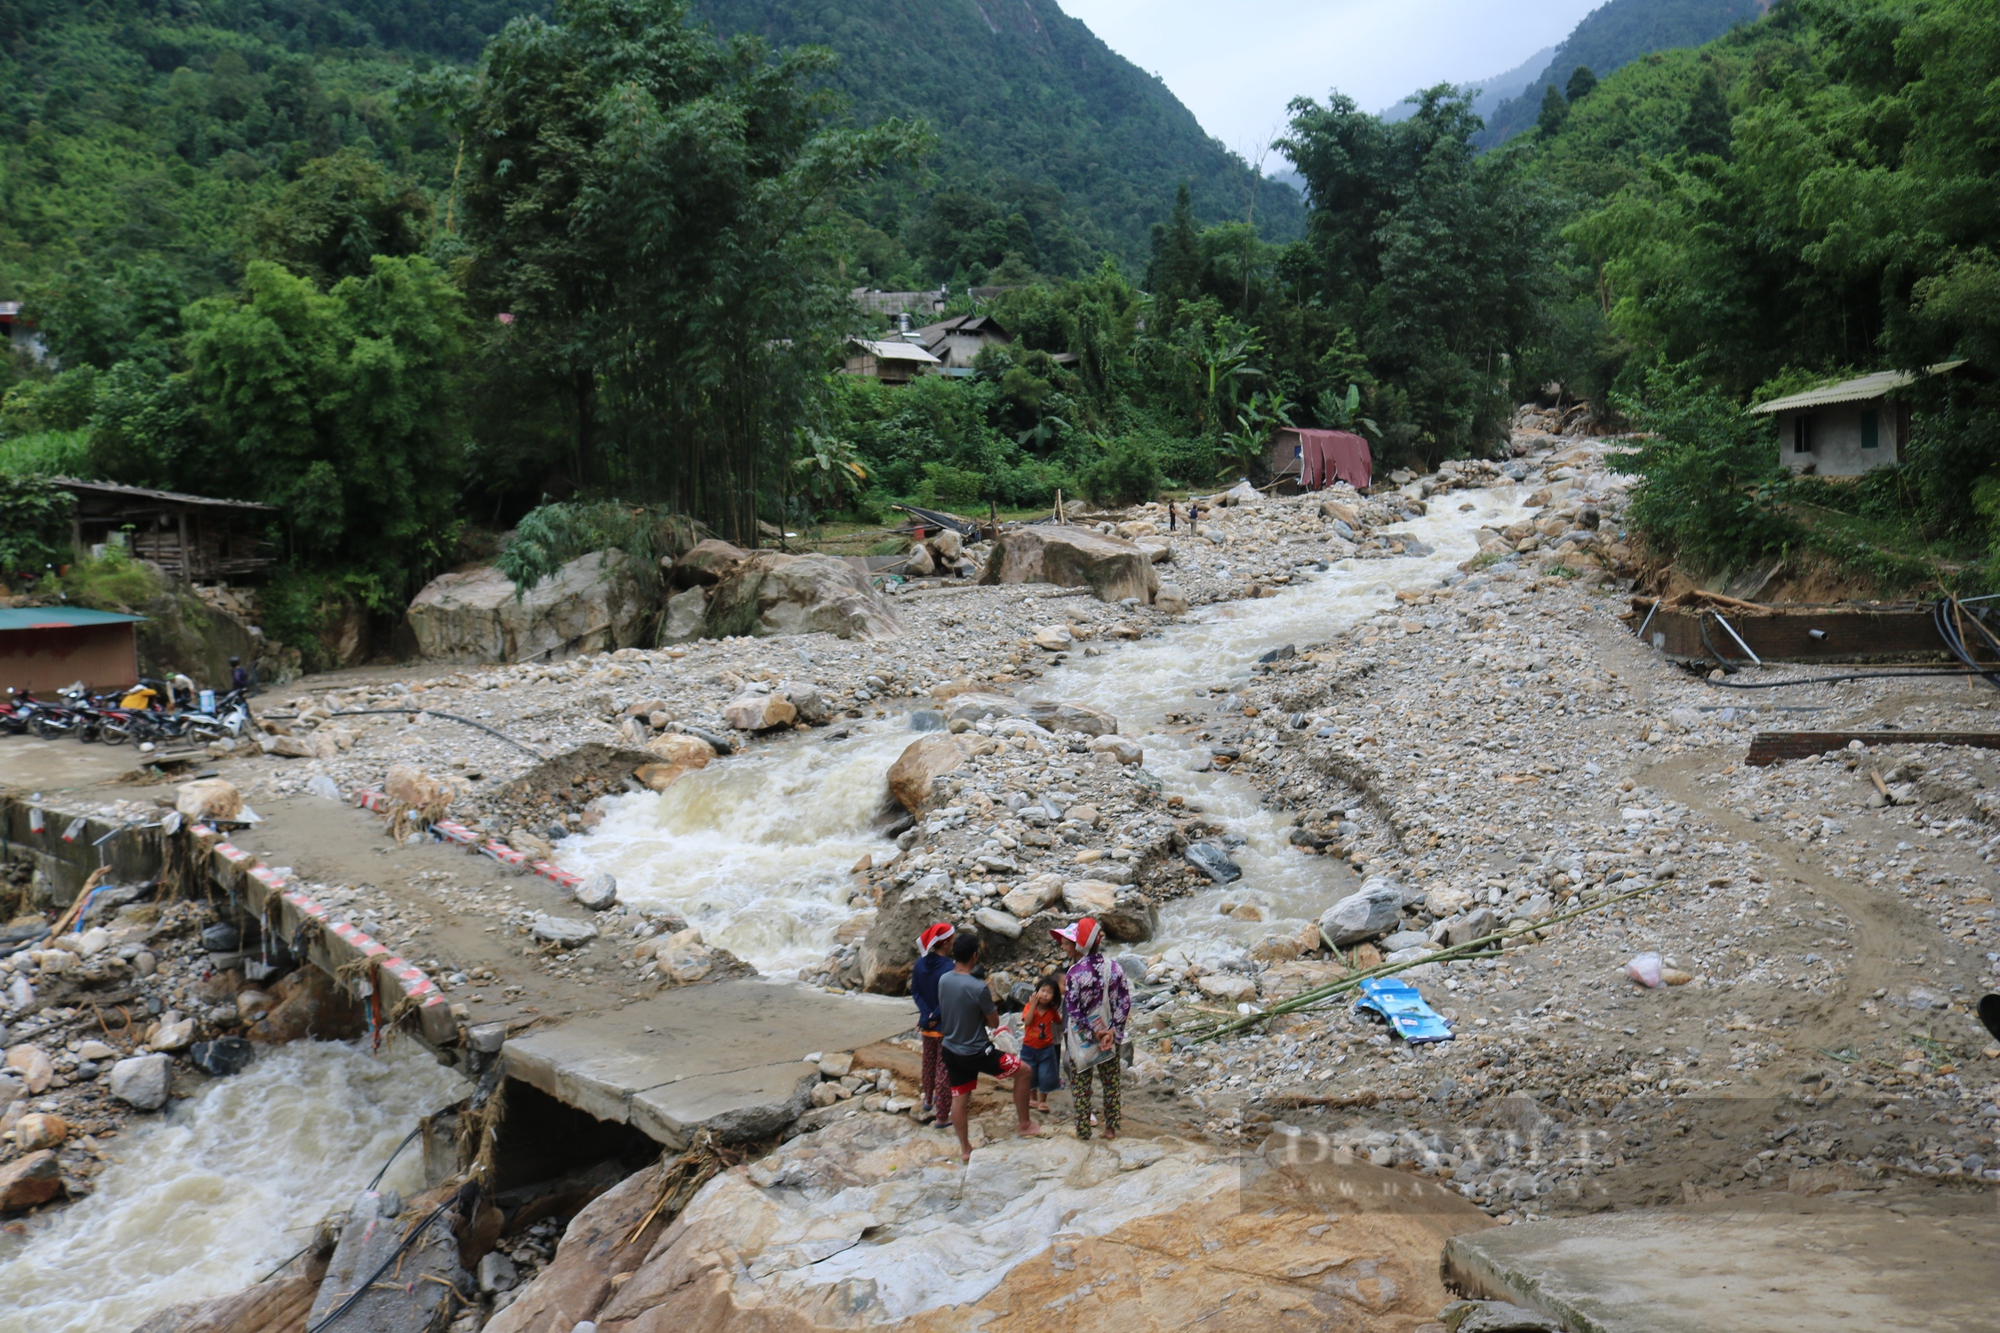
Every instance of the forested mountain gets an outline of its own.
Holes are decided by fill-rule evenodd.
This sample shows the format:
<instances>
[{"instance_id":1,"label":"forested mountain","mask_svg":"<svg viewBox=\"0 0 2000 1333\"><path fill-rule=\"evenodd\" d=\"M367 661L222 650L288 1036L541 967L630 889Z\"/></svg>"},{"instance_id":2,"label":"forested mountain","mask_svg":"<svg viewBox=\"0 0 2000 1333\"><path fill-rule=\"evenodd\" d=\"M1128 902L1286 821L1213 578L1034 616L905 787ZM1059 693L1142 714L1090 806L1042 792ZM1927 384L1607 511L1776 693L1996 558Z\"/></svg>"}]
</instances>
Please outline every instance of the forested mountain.
<instances>
[{"instance_id":1,"label":"forested mountain","mask_svg":"<svg viewBox=\"0 0 2000 1333\"><path fill-rule=\"evenodd\" d=\"M1298 235L1304 212L1295 192L1269 180L1254 183L1242 163L1206 133L1166 86L1119 55L1049 0L697 0L696 10L723 32L756 32L778 46L825 45L842 57L831 79L852 101L857 120L924 117L939 131L931 165L939 177L926 212L914 216L902 200L878 200L869 219L892 236L904 231L911 265L898 247L881 247L871 254L876 266L937 278L995 267L1011 252L1051 273L1080 273L1107 250L1129 261L1143 261L1150 224L1164 220L1178 184L1189 181L1196 216L1207 222L1244 218L1255 189L1255 217L1266 238L1282 240Z\"/></svg>"},{"instance_id":2,"label":"forested mountain","mask_svg":"<svg viewBox=\"0 0 2000 1333\"><path fill-rule=\"evenodd\" d=\"M1600 79L1646 53L1702 45L1740 24L1755 20L1764 12L1769 0L1609 0L1584 18L1557 49L1544 70L1516 95L1484 116L1487 126L1475 142L1489 148L1534 125L1550 89L1562 93L1578 67L1588 68Z\"/></svg>"},{"instance_id":3,"label":"forested mountain","mask_svg":"<svg viewBox=\"0 0 2000 1333\"><path fill-rule=\"evenodd\" d=\"M1472 111L1483 119L1490 119L1503 103L1518 96L1529 84L1545 74L1557 50L1553 45L1536 52L1516 67L1500 74L1469 81L1459 86L1461 91L1472 96ZM1415 114L1417 103L1413 96L1381 112L1381 119L1386 123L1394 123Z\"/></svg>"},{"instance_id":4,"label":"forested mountain","mask_svg":"<svg viewBox=\"0 0 2000 1333\"><path fill-rule=\"evenodd\" d=\"M244 225L311 161L347 147L424 185L442 207L454 163L450 144L421 118L398 111L394 91L413 71L438 62L469 62L512 15L550 12L549 0L222 0L197 7L168 0L116 0L84 7L61 0L0 0L0 300L86 261L95 266L139 265L183 299L231 281L241 272ZM983 280L1014 255L1014 274L1084 272L1106 253L1141 262L1149 225L1164 218L1177 183L1188 179L1204 220L1244 217L1252 183L1242 164L1211 139L1165 87L1118 56L1048 0L981 10L975 0L813 3L809 0L711 0L696 13L723 33L757 32L779 47L823 41L842 56L826 79L846 93L860 122L892 115L929 120L938 135L927 167L851 203L857 281L884 285ZM1267 181L1258 187L1257 218L1276 237L1296 234L1303 213L1294 193Z\"/></svg>"}]
</instances>

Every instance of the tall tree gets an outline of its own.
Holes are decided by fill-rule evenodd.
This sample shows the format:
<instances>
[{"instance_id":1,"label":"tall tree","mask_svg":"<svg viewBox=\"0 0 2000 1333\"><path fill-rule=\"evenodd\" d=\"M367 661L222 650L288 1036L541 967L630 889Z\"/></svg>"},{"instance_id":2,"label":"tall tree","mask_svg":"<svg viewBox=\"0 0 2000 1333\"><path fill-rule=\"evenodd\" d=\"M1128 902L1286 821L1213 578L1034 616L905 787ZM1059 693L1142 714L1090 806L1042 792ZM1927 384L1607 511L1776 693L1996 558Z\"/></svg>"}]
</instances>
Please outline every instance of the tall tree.
<instances>
[{"instance_id":1,"label":"tall tree","mask_svg":"<svg viewBox=\"0 0 2000 1333\"><path fill-rule=\"evenodd\" d=\"M837 274L836 194L920 150L922 135L897 121L858 131L825 127L836 105L814 87L830 66L825 51L805 50L774 57L759 40L718 41L676 0L562 0L554 22L517 18L491 44L475 79L434 78L417 89L451 118L466 144L463 205L472 299L497 325L507 363L557 389L570 405L573 477L580 485L657 499L700 518L735 540L755 542L758 492L817 408L830 356L852 316Z\"/></svg>"}]
</instances>

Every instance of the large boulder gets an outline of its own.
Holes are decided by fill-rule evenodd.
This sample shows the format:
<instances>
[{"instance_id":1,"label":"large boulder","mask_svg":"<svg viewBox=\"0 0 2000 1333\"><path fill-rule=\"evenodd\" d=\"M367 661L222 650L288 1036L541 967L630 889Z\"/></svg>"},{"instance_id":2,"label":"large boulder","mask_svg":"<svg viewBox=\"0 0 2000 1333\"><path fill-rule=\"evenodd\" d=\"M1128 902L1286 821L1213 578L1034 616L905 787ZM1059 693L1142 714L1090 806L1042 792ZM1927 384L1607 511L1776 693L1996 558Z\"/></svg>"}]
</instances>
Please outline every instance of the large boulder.
<instances>
[{"instance_id":1,"label":"large boulder","mask_svg":"<svg viewBox=\"0 0 2000 1333\"><path fill-rule=\"evenodd\" d=\"M1086 705L1063 701L1023 701L1004 694L969 690L948 700L944 710L947 721L977 722L985 718L1019 718L1031 721L1050 732L1070 731L1092 736L1116 735L1119 728L1118 718L1106 712Z\"/></svg>"},{"instance_id":2,"label":"large boulder","mask_svg":"<svg viewBox=\"0 0 2000 1333\"><path fill-rule=\"evenodd\" d=\"M516 584L491 566L439 576L418 593L405 614L420 656L427 660L462 662L512 662L535 658L553 658L636 645L641 639L650 608L644 604L630 559L615 549L580 556L518 596Z\"/></svg>"},{"instance_id":3,"label":"large boulder","mask_svg":"<svg viewBox=\"0 0 2000 1333\"><path fill-rule=\"evenodd\" d=\"M789 635L822 632L849 639L885 640L900 636L903 628L887 601L860 572L838 558L818 554L798 555L757 551L714 585L708 601L704 630L708 637Z\"/></svg>"},{"instance_id":4,"label":"large boulder","mask_svg":"<svg viewBox=\"0 0 2000 1333\"><path fill-rule=\"evenodd\" d=\"M1051 583L1065 586L1090 588L1100 601L1117 602L1130 596L1150 605L1160 584L1149 554L1130 541L1082 527L1066 525L1032 525L1001 534L978 581L983 584Z\"/></svg>"},{"instance_id":5,"label":"large boulder","mask_svg":"<svg viewBox=\"0 0 2000 1333\"><path fill-rule=\"evenodd\" d=\"M123 1059L112 1065L110 1088L113 1097L141 1110L156 1110L166 1104L170 1090L171 1068L169 1058L161 1053Z\"/></svg>"},{"instance_id":6,"label":"large boulder","mask_svg":"<svg viewBox=\"0 0 2000 1333\"><path fill-rule=\"evenodd\" d=\"M61 1167L56 1152L49 1150L42 1150L0 1166L0 1212L27 1208L52 1200L62 1191Z\"/></svg>"},{"instance_id":7,"label":"large boulder","mask_svg":"<svg viewBox=\"0 0 2000 1333\"><path fill-rule=\"evenodd\" d=\"M705 767L716 755L715 749L706 742L693 736L677 733L667 733L648 741L645 747L648 752L659 757L657 762L640 765L634 775L651 790L660 791L687 774Z\"/></svg>"},{"instance_id":8,"label":"large boulder","mask_svg":"<svg viewBox=\"0 0 2000 1333\"><path fill-rule=\"evenodd\" d=\"M946 733L928 733L909 745L890 768L887 777L890 793L911 815L921 815L931 800L934 779L956 770L965 763L966 753L955 737Z\"/></svg>"},{"instance_id":9,"label":"large boulder","mask_svg":"<svg viewBox=\"0 0 2000 1333\"><path fill-rule=\"evenodd\" d=\"M797 716L797 709L783 694L774 693L747 693L729 701L722 709L723 718L733 729L758 732L792 724Z\"/></svg>"},{"instance_id":10,"label":"large boulder","mask_svg":"<svg viewBox=\"0 0 2000 1333\"><path fill-rule=\"evenodd\" d=\"M1338 901L1325 911L1320 918L1320 928L1334 945L1343 946L1373 939L1392 929L1400 919L1403 895L1399 887L1385 877L1375 876L1366 880L1359 891Z\"/></svg>"},{"instance_id":11,"label":"large boulder","mask_svg":"<svg viewBox=\"0 0 2000 1333\"><path fill-rule=\"evenodd\" d=\"M666 618L661 640L668 645L694 641L701 637L707 615L708 593L704 587L694 586L674 595L666 601Z\"/></svg>"},{"instance_id":12,"label":"large boulder","mask_svg":"<svg viewBox=\"0 0 2000 1333\"><path fill-rule=\"evenodd\" d=\"M733 573L750 557L751 553L719 539L704 539L674 561L672 567L672 581L678 588L712 587Z\"/></svg>"}]
</instances>

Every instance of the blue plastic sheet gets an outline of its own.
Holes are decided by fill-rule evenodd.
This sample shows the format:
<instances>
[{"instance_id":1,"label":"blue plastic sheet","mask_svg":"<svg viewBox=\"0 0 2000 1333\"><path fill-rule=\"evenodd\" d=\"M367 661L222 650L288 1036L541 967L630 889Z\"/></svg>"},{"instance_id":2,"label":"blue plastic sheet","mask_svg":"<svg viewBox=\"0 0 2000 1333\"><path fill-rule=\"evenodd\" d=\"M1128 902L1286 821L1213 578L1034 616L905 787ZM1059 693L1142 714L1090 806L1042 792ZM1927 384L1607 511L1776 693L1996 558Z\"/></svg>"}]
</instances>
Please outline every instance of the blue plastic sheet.
<instances>
[{"instance_id":1,"label":"blue plastic sheet","mask_svg":"<svg viewBox=\"0 0 2000 1333\"><path fill-rule=\"evenodd\" d=\"M1394 978L1364 980L1360 987L1361 997L1356 1004L1356 1011L1372 1011L1383 1016L1404 1039L1412 1045L1453 1040L1456 1036L1446 1021L1432 1009L1415 988Z\"/></svg>"}]
</instances>

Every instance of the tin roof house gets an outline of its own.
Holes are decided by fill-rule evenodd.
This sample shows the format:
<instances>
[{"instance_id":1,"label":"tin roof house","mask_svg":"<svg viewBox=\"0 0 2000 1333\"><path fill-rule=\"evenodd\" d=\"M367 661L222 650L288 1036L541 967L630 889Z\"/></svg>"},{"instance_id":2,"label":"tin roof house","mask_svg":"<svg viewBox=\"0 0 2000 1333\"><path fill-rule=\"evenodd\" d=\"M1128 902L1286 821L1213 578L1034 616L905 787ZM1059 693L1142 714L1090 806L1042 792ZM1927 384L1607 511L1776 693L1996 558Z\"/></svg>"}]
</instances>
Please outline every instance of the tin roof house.
<instances>
[{"instance_id":1,"label":"tin roof house","mask_svg":"<svg viewBox=\"0 0 2000 1333\"><path fill-rule=\"evenodd\" d=\"M1754 413L1777 416L1781 460L1795 473L1835 477L1860 475L1876 468L1899 463L1910 437L1910 407L1896 398L1894 392L1916 383L1920 376L1915 372L1885 370L1765 402L1750 409ZM1956 361L1927 367L1921 375L1943 374L1965 363Z\"/></svg>"}]
</instances>

